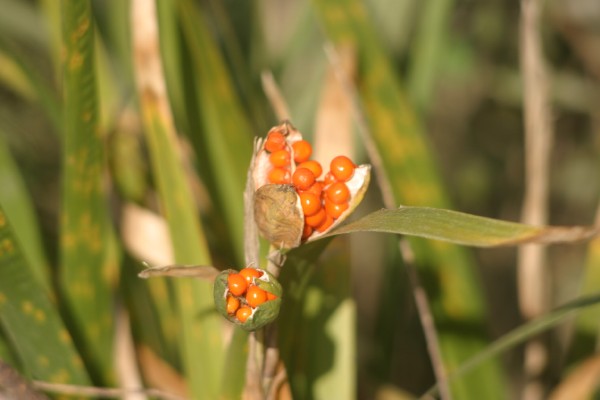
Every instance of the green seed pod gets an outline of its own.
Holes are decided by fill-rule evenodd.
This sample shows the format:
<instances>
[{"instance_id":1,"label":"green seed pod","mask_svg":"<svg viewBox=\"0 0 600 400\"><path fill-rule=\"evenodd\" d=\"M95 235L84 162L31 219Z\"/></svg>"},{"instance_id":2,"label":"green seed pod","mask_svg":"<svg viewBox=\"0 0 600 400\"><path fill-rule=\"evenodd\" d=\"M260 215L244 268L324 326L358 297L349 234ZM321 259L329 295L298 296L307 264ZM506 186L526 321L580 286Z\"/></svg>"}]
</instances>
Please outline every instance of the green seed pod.
<instances>
[{"instance_id":1,"label":"green seed pod","mask_svg":"<svg viewBox=\"0 0 600 400\"><path fill-rule=\"evenodd\" d=\"M245 330L249 331L253 331L262 327L275 320L279 313L281 302L282 287L272 274L262 269L257 269L263 273L261 277L254 280L255 284L262 289L277 296L275 299L267 301L259 306L254 308L250 317L243 323L238 320L235 315L227 313L227 298L231 295L228 286L228 275L240 272L231 268L220 273L215 280L214 285L214 299L215 305L220 314L224 316L229 321L238 325ZM240 305L247 305L245 298L239 295Z\"/></svg>"}]
</instances>

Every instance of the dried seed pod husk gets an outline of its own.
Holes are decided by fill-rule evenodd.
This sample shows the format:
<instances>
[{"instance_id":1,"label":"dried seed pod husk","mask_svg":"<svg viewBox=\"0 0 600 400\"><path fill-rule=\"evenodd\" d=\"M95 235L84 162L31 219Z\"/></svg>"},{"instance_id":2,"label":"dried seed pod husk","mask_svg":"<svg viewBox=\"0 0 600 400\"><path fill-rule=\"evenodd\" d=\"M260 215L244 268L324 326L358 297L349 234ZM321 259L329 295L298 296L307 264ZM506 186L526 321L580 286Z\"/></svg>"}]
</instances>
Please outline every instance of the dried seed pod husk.
<instances>
[{"instance_id":1,"label":"dried seed pod husk","mask_svg":"<svg viewBox=\"0 0 600 400\"><path fill-rule=\"evenodd\" d=\"M254 210L255 220L260 233L264 237L272 244L280 248L292 248L297 247L300 243L304 221L300 200L293 186L289 185L282 185L268 184L261 187L255 192L254 199Z\"/></svg>"},{"instance_id":2,"label":"dried seed pod husk","mask_svg":"<svg viewBox=\"0 0 600 400\"><path fill-rule=\"evenodd\" d=\"M266 302L255 308L251 316L243 323L242 323L233 315L227 313L227 297L230 293L228 287L227 279L230 274L240 272L236 270L228 269L220 273L215 280L213 293L215 306L219 313L224 316L227 320L239 326L243 329L249 331L253 331L262 327L274 321L278 316L281 305L282 288L280 284L274 276L265 270L257 269L262 272L262 277L254 279L254 284L264 290L277 296L277 298ZM241 298L242 303L245 303L245 299Z\"/></svg>"},{"instance_id":3,"label":"dried seed pod husk","mask_svg":"<svg viewBox=\"0 0 600 400\"><path fill-rule=\"evenodd\" d=\"M361 202L368 188L370 182L371 164L363 164L356 167L353 176L349 181L345 182L350 192L351 196L348 209L345 210L325 232L313 232L306 240L306 242L312 241L326 234L346 220Z\"/></svg>"}]
</instances>

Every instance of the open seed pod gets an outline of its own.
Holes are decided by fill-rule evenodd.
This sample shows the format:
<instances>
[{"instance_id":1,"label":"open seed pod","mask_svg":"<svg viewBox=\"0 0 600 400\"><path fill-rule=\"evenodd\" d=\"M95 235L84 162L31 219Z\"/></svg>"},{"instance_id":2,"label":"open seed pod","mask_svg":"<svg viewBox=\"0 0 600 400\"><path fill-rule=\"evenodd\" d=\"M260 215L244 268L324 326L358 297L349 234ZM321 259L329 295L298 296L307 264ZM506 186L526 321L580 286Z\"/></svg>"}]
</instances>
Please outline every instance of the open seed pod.
<instances>
[{"instance_id":1,"label":"open seed pod","mask_svg":"<svg viewBox=\"0 0 600 400\"><path fill-rule=\"evenodd\" d=\"M263 269L245 268L240 271L229 269L220 273L215 280L213 293L215 305L220 314L233 323L248 331L253 331L262 327L275 320L279 313L281 302L282 286L271 274Z\"/></svg>"},{"instance_id":2,"label":"open seed pod","mask_svg":"<svg viewBox=\"0 0 600 400\"><path fill-rule=\"evenodd\" d=\"M339 156L332 160L330 171L325 174L320 164L310 158L312 147L289 122L285 122L272 128L264 141L259 141L254 159L253 171L255 220L260 234L276 247L283 248L294 248L304 242L313 240L327 233L346 219L358 205L364 196L370 180L371 166L367 164L356 166L347 157Z\"/></svg>"}]
</instances>

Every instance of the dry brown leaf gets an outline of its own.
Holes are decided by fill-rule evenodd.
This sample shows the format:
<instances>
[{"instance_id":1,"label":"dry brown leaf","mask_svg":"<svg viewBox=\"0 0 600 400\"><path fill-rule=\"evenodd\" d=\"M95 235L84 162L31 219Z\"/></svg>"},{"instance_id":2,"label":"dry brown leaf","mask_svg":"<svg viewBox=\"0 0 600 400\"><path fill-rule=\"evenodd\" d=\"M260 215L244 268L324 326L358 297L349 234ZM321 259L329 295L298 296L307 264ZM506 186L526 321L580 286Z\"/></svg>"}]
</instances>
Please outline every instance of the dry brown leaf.
<instances>
[{"instance_id":1,"label":"dry brown leaf","mask_svg":"<svg viewBox=\"0 0 600 400\"><path fill-rule=\"evenodd\" d=\"M568 400L591 399L596 390L600 387L600 352L584 361L567 376L554 390L549 397L549 400Z\"/></svg>"},{"instance_id":2,"label":"dry brown leaf","mask_svg":"<svg viewBox=\"0 0 600 400\"><path fill-rule=\"evenodd\" d=\"M171 393L184 398L188 398L188 389L184 378L169 364L162 359L149 347L141 344L137 349L140 367L145 380L149 386Z\"/></svg>"}]
</instances>

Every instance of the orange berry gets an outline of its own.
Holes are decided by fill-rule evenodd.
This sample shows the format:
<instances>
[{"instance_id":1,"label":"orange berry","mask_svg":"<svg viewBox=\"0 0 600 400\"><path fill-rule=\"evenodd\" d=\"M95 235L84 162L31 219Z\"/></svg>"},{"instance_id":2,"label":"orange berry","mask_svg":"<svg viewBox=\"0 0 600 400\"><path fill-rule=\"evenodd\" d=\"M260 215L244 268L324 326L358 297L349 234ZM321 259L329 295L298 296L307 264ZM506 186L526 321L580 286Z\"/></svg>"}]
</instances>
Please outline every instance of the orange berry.
<instances>
[{"instance_id":1,"label":"orange berry","mask_svg":"<svg viewBox=\"0 0 600 400\"><path fill-rule=\"evenodd\" d=\"M327 216L326 212L325 212L324 208L320 208L316 214L306 217L305 218L305 224L306 224L314 228L315 228L321 225L325 220Z\"/></svg>"},{"instance_id":2,"label":"orange berry","mask_svg":"<svg viewBox=\"0 0 600 400\"><path fill-rule=\"evenodd\" d=\"M228 287L230 292L235 296L241 296L245 293L248 286L246 279L238 273L233 273L228 275Z\"/></svg>"},{"instance_id":3,"label":"orange berry","mask_svg":"<svg viewBox=\"0 0 600 400\"><path fill-rule=\"evenodd\" d=\"M349 206L348 202L340 203L334 203L327 198L326 198L324 204L325 202L325 209L328 215L335 219L339 218L343 212L347 210Z\"/></svg>"},{"instance_id":4,"label":"orange berry","mask_svg":"<svg viewBox=\"0 0 600 400\"><path fill-rule=\"evenodd\" d=\"M246 296L246 301L248 305L254 308L259 306L267 301L267 292L259 287L257 286L249 286Z\"/></svg>"},{"instance_id":5,"label":"orange berry","mask_svg":"<svg viewBox=\"0 0 600 400\"><path fill-rule=\"evenodd\" d=\"M270 183L277 184L289 184L290 182L290 173L288 169L279 167L274 167L268 174L268 180Z\"/></svg>"},{"instance_id":6,"label":"orange berry","mask_svg":"<svg viewBox=\"0 0 600 400\"><path fill-rule=\"evenodd\" d=\"M228 314L235 314L235 313L238 309L240 305L240 300L236 297L232 296L228 296L227 298L226 309Z\"/></svg>"},{"instance_id":7,"label":"orange berry","mask_svg":"<svg viewBox=\"0 0 600 400\"><path fill-rule=\"evenodd\" d=\"M300 191L300 193L305 192L307 192L315 194L316 196L320 198L322 193L323 187L323 182L319 181L315 181L311 187L304 191Z\"/></svg>"},{"instance_id":8,"label":"orange berry","mask_svg":"<svg viewBox=\"0 0 600 400\"><path fill-rule=\"evenodd\" d=\"M334 218L327 214L326 217L326 218L316 229L319 233L323 233L325 231L333 224L334 220Z\"/></svg>"},{"instance_id":9,"label":"orange berry","mask_svg":"<svg viewBox=\"0 0 600 400\"><path fill-rule=\"evenodd\" d=\"M312 186L315 181L315 177L313 173L309 169L305 168L297 168L292 176L292 182L295 187L299 190L307 190Z\"/></svg>"},{"instance_id":10,"label":"orange berry","mask_svg":"<svg viewBox=\"0 0 600 400\"><path fill-rule=\"evenodd\" d=\"M268 134L264 147L267 151L272 152L283 149L285 146L285 136L281 132L277 131L273 131Z\"/></svg>"},{"instance_id":11,"label":"orange berry","mask_svg":"<svg viewBox=\"0 0 600 400\"><path fill-rule=\"evenodd\" d=\"M323 182L324 182L324 186L326 187L336 182L336 178L334 176L331 172L327 172L324 177Z\"/></svg>"},{"instance_id":12,"label":"orange berry","mask_svg":"<svg viewBox=\"0 0 600 400\"><path fill-rule=\"evenodd\" d=\"M247 267L240 270L239 274L243 276L249 285L253 283L254 279L255 278L259 278L262 276L262 272L254 268Z\"/></svg>"},{"instance_id":13,"label":"orange berry","mask_svg":"<svg viewBox=\"0 0 600 400\"><path fill-rule=\"evenodd\" d=\"M354 173L355 167L354 163L346 156L341 155L336 157L331 161L330 166L330 171L337 181L344 182L348 181Z\"/></svg>"},{"instance_id":14,"label":"orange berry","mask_svg":"<svg viewBox=\"0 0 600 400\"><path fill-rule=\"evenodd\" d=\"M312 153L312 147L309 142L303 140L293 142L292 146L294 153L294 161L297 163L302 163L308 160Z\"/></svg>"},{"instance_id":15,"label":"orange berry","mask_svg":"<svg viewBox=\"0 0 600 400\"><path fill-rule=\"evenodd\" d=\"M319 197L312 193L308 192L303 192L299 194L301 206L305 217L314 215L322 208L321 201Z\"/></svg>"},{"instance_id":16,"label":"orange berry","mask_svg":"<svg viewBox=\"0 0 600 400\"><path fill-rule=\"evenodd\" d=\"M326 195L328 199L332 202L337 204L341 204L347 202L350 198L350 193L348 188L345 183L341 182L337 182L330 185L326 190Z\"/></svg>"},{"instance_id":17,"label":"orange berry","mask_svg":"<svg viewBox=\"0 0 600 400\"><path fill-rule=\"evenodd\" d=\"M322 167L320 163L314 160L309 160L304 162L303 162L296 167L299 168L306 168L312 171L316 179L317 178L322 174Z\"/></svg>"},{"instance_id":18,"label":"orange berry","mask_svg":"<svg viewBox=\"0 0 600 400\"><path fill-rule=\"evenodd\" d=\"M267 301L269 301L274 300L278 298L278 296L270 292L266 292L267 294Z\"/></svg>"},{"instance_id":19,"label":"orange berry","mask_svg":"<svg viewBox=\"0 0 600 400\"><path fill-rule=\"evenodd\" d=\"M246 306L242 306L244 307L239 308L235 314L237 319L242 323L245 323L248 318L252 315L252 311L253 311L250 307Z\"/></svg>"},{"instance_id":20,"label":"orange berry","mask_svg":"<svg viewBox=\"0 0 600 400\"><path fill-rule=\"evenodd\" d=\"M271 153L269 157L269 159L271 163L274 167L286 167L290 165L290 154L287 150L283 149L282 150L278 150Z\"/></svg>"},{"instance_id":21,"label":"orange berry","mask_svg":"<svg viewBox=\"0 0 600 400\"><path fill-rule=\"evenodd\" d=\"M310 226L306 224L305 223L303 230L303 232L301 238L303 240L307 239L312 233L313 232L313 228Z\"/></svg>"}]
</instances>

